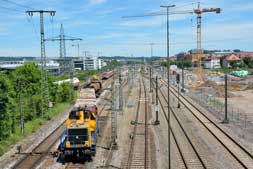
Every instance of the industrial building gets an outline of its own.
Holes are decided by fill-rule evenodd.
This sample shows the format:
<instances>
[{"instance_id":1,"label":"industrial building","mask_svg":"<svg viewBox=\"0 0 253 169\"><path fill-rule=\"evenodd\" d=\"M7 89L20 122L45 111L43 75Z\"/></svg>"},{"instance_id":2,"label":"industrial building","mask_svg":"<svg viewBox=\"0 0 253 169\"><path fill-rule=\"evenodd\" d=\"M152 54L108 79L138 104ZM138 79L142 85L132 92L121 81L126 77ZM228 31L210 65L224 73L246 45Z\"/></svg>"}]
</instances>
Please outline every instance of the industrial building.
<instances>
[{"instance_id":1,"label":"industrial building","mask_svg":"<svg viewBox=\"0 0 253 169\"><path fill-rule=\"evenodd\" d=\"M106 66L106 64L103 60L98 58L99 57L86 56L88 57L81 58L80 60L76 60L74 61L75 67L76 69L85 70L98 70L105 66Z\"/></svg>"}]
</instances>

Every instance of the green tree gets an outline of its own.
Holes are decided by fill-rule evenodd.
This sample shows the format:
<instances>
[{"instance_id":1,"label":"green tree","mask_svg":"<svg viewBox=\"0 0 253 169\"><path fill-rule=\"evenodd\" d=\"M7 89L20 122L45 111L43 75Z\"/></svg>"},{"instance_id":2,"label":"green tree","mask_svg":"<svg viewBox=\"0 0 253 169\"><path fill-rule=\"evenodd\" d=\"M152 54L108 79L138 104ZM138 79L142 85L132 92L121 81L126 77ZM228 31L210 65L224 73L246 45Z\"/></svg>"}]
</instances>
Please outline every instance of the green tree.
<instances>
[{"instance_id":1,"label":"green tree","mask_svg":"<svg viewBox=\"0 0 253 169\"><path fill-rule=\"evenodd\" d=\"M246 67L247 66L249 68L253 68L253 61L250 57L246 57L242 59L244 60L243 61Z\"/></svg>"},{"instance_id":2,"label":"green tree","mask_svg":"<svg viewBox=\"0 0 253 169\"><path fill-rule=\"evenodd\" d=\"M231 61L229 63L232 69L239 68L243 67L244 66L243 62L235 60Z\"/></svg>"},{"instance_id":3,"label":"green tree","mask_svg":"<svg viewBox=\"0 0 253 169\"><path fill-rule=\"evenodd\" d=\"M14 104L13 95L14 95L10 80L4 74L0 73L0 94L1 92L0 99L0 141L7 137L11 134L12 128L12 118L14 115Z\"/></svg>"},{"instance_id":4,"label":"green tree","mask_svg":"<svg viewBox=\"0 0 253 169\"><path fill-rule=\"evenodd\" d=\"M17 68L12 74L14 85L15 83L15 90L17 101L18 103L18 94L22 91L23 99L23 105L24 111L25 121L29 121L36 117L40 115L41 111L40 105L41 101L40 89L41 85L40 81L41 77L41 73L39 67L33 63L29 63ZM23 84L22 85L21 91L20 90L18 86L19 83Z\"/></svg>"},{"instance_id":5,"label":"green tree","mask_svg":"<svg viewBox=\"0 0 253 169\"><path fill-rule=\"evenodd\" d=\"M70 83L64 83L56 87L56 92L57 90L55 97L55 101L58 103L62 102L66 102L70 100L70 91L71 87Z\"/></svg>"}]
</instances>

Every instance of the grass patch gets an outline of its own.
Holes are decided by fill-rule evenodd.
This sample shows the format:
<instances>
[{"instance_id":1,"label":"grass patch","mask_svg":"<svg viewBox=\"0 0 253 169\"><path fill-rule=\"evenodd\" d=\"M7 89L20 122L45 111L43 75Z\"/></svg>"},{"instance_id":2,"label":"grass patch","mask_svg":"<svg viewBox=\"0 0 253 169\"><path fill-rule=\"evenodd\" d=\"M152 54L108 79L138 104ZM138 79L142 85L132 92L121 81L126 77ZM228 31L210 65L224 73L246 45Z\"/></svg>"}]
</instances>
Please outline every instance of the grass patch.
<instances>
[{"instance_id":1,"label":"grass patch","mask_svg":"<svg viewBox=\"0 0 253 169\"><path fill-rule=\"evenodd\" d=\"M20 134L21 132L19 124L17 126L15 130L16 131L15 134L11 134L10 137L7 138L1 141L0 142L0 156L1 156L12 147L12 145L16 144L19 141L35 132L41 125L45 124L48 120L52 119L58 115L60 113L61 113L67 109L71 104L69 103L58 103L52 108L50 113L46 113L45 115L45 119L39 118L34 119L31 121L25 123L24 136L23 136Z\"/></svg>"},{"instance_id":2,"label":"grass patch","mask_svg":"<svg viewBox=\"0 0 253 169\"><path fill-rule=\"evenodd\" d=\"M209 105L216 105L222 107L225 105L221 102L217 100L213 100L209 99L208 102Z\"/></svg>"}]
</instances>

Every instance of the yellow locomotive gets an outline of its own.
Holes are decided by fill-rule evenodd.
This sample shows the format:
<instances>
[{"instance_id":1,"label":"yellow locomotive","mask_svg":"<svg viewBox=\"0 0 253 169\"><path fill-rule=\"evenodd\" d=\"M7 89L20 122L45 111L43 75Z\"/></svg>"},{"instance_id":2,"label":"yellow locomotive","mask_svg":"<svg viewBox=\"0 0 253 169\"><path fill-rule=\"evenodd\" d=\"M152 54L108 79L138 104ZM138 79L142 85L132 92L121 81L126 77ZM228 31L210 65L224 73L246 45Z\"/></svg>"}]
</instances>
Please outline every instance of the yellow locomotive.
<instances>
[{"instance_id":1,"label":"yellow locomotive","mask_svg":"<svg viewBox=\"0 0 253 169\"><path fill-rule=\"evenodd\" d=\"M97 112L96 99L95 90L92 88L81 89L79 96L76 103L75 102L74 108L70 111L68 119L66 121L66 129L62 136L61 135L59 149L61 155L71 157L91 157L95 155L96 149L96 143L99 124L98 121Z\"/></svg>"}]
</instances>

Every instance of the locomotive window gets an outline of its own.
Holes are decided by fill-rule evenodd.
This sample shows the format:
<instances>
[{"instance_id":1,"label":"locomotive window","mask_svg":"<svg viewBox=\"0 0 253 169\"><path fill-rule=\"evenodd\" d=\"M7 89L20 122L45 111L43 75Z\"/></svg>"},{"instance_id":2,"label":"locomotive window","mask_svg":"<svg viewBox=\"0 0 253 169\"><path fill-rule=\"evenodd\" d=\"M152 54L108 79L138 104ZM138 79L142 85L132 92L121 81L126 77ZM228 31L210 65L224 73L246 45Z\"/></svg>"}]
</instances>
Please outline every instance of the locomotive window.
<instances>
[{"instance_id":1,"label":"locomotive window","mask_svg":"<svg viewBox=\"0 0 253 169\"><path fill-rule=\"evenodd\" d=\"M78 116L76 111L71 111L69 115L69 119L79 119L79 116Z\"/></svg>"},{"instance_id":2,"label":"locomotive window","mask_svg":"<svg viewBox=\"0 0 253 169\"><path fill-rule=\"evenodd\" d=\"M69 129L68 131L68 135L71 136L88 136L88 129L84 128L86 129Z\"/></svg>"},{"instance_id":3,"label":"locomotive window","mask_svg":"<svg viewBox=\"0 0 253 169\"><path fill-rule=\"evenodd\" d=\"M84 119L89 119L90 112L89 111L85 111L84 115Z\"/></svg>"},{"instance_id":4,"label":"locomotive window","mask_svg":"<svg viewBox=\"0 0 253 169\"><path fill-rule=\"evenodd\" d=\"M95 120L96 118L92 112L91 115L91 120Z\"/></svg>"}]
</instances>

